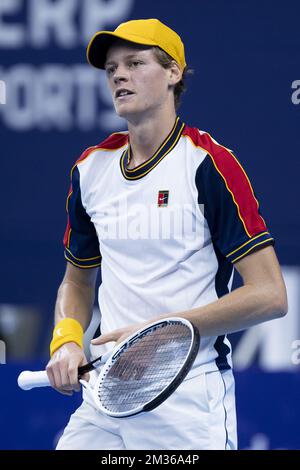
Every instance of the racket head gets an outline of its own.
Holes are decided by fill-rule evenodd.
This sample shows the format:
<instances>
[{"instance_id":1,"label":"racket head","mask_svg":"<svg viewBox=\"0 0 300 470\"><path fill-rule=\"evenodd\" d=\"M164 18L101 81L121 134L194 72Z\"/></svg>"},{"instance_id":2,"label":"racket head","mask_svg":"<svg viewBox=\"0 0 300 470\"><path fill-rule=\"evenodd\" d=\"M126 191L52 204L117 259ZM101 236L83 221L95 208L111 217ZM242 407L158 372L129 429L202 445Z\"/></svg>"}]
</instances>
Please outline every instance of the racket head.
<instances>
[{"instance_id":1,"label":"racket head","mask_svg":"<svg viewBox=\"0 0 300 470\"><path fill-rule=\"evenodd\" d=\"M107 415L118 418L124 418L154 409L169 397L185 378L193 364L199 350L200 342L200 336L198 330L190 321L177 317L171 317L152 323L145 328L141 329L121 343L112 353L101 370L93 391L93 398L98 409Z\"/></svg>"}]
</instances>

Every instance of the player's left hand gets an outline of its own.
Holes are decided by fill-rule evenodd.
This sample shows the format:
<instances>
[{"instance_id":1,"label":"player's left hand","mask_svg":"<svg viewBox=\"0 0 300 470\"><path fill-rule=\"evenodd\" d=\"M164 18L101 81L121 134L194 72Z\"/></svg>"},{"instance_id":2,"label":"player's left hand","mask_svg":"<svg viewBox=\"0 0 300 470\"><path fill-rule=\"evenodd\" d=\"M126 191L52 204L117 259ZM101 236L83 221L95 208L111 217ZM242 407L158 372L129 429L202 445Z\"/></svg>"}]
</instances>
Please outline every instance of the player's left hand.
<instances>
[{"instance_id":1,"label":"player's left hand","mask_svg":"<svg viewBox=\"0 0 300 470\"><path fill-rule=\"evenodd\" d=\"M130 326L115 330L109 333L103 334L96 338L90 342L94 345L101 345L110 342L116 342L116 344L120 343L132 334L133 334L141 328L145 326L145 325L146 324L142 323L141 324L137 324L131 325Z\"/></svg>"}]
</instances>

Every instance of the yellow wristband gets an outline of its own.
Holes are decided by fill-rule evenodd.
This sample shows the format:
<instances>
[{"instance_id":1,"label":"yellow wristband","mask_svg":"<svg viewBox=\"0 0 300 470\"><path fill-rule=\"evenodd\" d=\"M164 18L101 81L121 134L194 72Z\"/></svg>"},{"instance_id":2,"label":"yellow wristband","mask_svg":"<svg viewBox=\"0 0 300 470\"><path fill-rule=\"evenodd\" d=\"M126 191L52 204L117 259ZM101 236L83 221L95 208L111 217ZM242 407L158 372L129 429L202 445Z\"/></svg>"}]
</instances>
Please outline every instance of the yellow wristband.
<instances>
[{"instance_id":1,"label":"yellow wristband","mask_svg":"<svg viewBox=\"0 0 300 470\"><path fill-rule=\"evenodd\" d=\"M83 349L83 329L80 323L76 320L72 318L65 318L58 323L55 327L53 333L53 338L50 345L50 356L52 356L54 352L58 349L64 344L70 342L74 342Z\"/></svg>"}]
</instances>

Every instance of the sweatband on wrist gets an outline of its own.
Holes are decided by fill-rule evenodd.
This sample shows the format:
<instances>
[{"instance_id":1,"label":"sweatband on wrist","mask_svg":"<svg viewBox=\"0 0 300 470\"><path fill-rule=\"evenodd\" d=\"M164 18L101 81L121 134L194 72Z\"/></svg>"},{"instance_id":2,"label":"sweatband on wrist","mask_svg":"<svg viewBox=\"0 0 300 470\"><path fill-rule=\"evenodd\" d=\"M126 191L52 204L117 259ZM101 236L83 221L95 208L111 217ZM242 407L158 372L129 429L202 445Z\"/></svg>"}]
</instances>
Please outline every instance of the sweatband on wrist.
<instances>
[{"instance_id":1,"label":"sweatband on wrist","mask_svg":"<svg viewBox=\"0 0 300 470\"><path fill-rule=\"evenodd\" d=\"M55 327L53 332L53 336L52 340L50 344L50 356L52 356L54 352L58 349L64 344L70 342L75 342L79 347L83 348L83 333L84 335L83 329L80 323L76 320L72 318L65 318L58 323Z\"/></svg>"}]
</instances>

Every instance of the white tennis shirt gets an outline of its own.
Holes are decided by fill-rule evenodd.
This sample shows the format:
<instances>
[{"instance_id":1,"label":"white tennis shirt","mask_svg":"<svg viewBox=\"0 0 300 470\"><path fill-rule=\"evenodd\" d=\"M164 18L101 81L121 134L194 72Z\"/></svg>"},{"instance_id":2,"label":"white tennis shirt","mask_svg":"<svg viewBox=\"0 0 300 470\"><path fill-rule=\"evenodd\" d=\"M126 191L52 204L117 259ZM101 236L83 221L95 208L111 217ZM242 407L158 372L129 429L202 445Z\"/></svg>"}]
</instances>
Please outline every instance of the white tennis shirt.
<instances>
[{"instance_id":1,"label":"white tennis shirt","mask_svg":"<svg viewBox=\"0 0 300 470\"><path fill-rule=\"evenodd\" d=\"M248 178L240 164L230 150L219 144L207 133L186 125L177 118L172 130L155 154L148 160L134 169L127 169L131 151L127 132L113 134L100 144L87 149L71 170L71 187L67 202L68 222L64 240L66 260L74 265L84 269L101 266L102 282L99 289L99 305L101 313L101 332L105 333L128 325L150 320L158 315L180 312L208 304L229 292L231 288L234 263L256 250L274 243L259 210L259 206ZM231 347L226 335L203 339L195 365L204 370L226 369L231 367Z\"/></svg>"}]
</instances>

